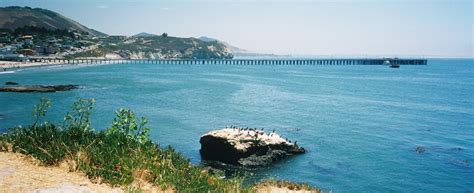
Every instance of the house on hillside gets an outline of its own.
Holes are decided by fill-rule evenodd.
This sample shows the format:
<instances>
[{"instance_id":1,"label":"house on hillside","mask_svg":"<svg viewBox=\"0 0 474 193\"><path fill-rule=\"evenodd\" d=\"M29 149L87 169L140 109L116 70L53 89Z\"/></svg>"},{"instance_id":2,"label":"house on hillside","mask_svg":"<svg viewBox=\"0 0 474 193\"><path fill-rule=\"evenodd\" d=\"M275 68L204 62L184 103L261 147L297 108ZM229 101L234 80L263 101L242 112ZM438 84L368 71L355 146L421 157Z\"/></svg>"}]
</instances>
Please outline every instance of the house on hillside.
<instances>
[{"instance_id":1,"label":"house on hillside","mask_svg":"<svg viewBox=\"0 0 474 193\"><path fill-rule=\"evenodd\" d=\"M36 54L36 51L32 49L22 49L17 52L23 55L30 56L32 56Z\"/></svg>"},{"instance_id":2,"label":"house on hillside","mask_svg":"<svg viewBox=\"0 0 474 193\"><path fill-rule=\"evenodd\" d=\"M33 45L33 36L29 35L24 35L26 36L22 36L23 44L28 46Z\"/></svg>"},{"instance_id":3,"label":"house on hillside","mask_svg":"<svg viewBox=\"0 0 474 193\"><path fill-rule=\"evenodd\" d=\"M0 55L0 60L10 61L14 61L23 62L28 61L28 58L25 56L21 54L9 54L5 55Z\"/></svg>"},{"instance_id":4,"label":"house on hillside","mask_svg":"<svg viewBox=\"0 0 474 193\"><path fill-rule=\"evenodd\" d=\"M4 55L13 54L17 49L15 47L11 46L7 46L0 48L0 55Z\"/></svg>"},{"instance_id":5,"label":"house on hillside","mask_svg":"<svg viewBox=\"0 0 474 193\"><path fill-rule=\"evenodd\" d=\"M40 46L36 46L35 49L36 53L39 54L43 55L56 54L59 50L59 48L53 45L44 45Z\"/></svg>"}]
</instances>

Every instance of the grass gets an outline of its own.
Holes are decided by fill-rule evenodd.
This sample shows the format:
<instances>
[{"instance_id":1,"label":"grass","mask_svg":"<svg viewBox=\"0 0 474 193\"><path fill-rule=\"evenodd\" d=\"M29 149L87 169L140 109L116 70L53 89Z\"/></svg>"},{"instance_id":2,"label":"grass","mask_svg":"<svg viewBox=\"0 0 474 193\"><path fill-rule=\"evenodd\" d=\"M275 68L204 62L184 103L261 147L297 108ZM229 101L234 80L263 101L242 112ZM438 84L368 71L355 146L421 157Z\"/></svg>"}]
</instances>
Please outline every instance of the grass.
<instances>
[{"instance_id":1,"label":"grass","mask_svg":"<svg viewBox=\"0 0 474 193\"><path fill-rule=\"evenodd\" d=\"M303 184L295 183L287 181L283 181L279 180L269 179L270 180L265 180L259 183L252 186L250 191L265 190L263 191L267 190L264 188L273 187L280 188L284 188L291 191L300 191L316 193L321 193L322 191L318 189L316 189L312 187L307 184Z\"/></svg>"},{"instance_id":2,"label":"grass","mask_svg":"<svg viewBox=\"0 0 474 193\"><path fill-rule=\"evenodd\" d=\"M138 118L130 109L118 109L110 127L100 131L91 128L90 115L94 103L94 99L78 99L74 104L70 112L66 114L63 125L42 121L52 103L46 99L41 99L39 104L35 106L33 113L34 123L27 127L20 126L10 129L7 133L0 135L0 151L11 151L29 155L41 161L44 165L56 166L66 162L72 171L83 171L92 181L105 182L115 186L123 187L130 192L140 192L141 185L147 184L162 190L174 190L180 192L253 192L257 186L243 187L243 177L236 177L228 179L223 179L218 176L211 174L204 167L192 165L189 160L176 151L171 147L162 148L149 139L149 129L145 118Z\"/></svg>"}]
</instances>

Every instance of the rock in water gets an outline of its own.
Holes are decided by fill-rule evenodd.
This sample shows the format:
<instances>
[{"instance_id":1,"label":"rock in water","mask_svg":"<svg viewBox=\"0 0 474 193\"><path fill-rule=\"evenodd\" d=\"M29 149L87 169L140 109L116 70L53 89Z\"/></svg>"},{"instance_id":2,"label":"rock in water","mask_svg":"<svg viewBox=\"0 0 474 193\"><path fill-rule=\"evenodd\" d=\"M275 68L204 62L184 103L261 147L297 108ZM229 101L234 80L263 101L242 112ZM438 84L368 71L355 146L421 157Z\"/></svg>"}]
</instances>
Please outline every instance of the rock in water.
<instances>
[{"instance_id":1,"label":"rock in water","mask_svg":"<svg viewBox=\"0 0 474 193\"><path fill-rule=\"evenodd\" d=\"M77 85L55 85L51 86L35 85L26 85L24 86L16 86L4 87L0 88L0 92L51 92L64 91L68 91L73 89L77 89L80 87Z\"/></svg>"},{"instance_id":2,"label":"rock in water","mask_svg":"<svg viewBox=\"0 0 474 193\"><path fill-rule=\"evenodd\" d=\"M7 81L9 82L5 82L5 85L18 85L18 83L17 82Z\"/></svg>"},{"instance_id":3,"label":"rock in water","mask_svg":"<svg viewBox=\"0 0 474 193\"><path fill-rule=\"evenodd\" d=\"M421 154L425 152L427 150L422 146L417 146L415 150L417 153Z\"/></svg>"},{"instance_id":4,"label":"rock in water","mask_svg":"<svg viewBox=\"0 0 474 193\"><path fill-rule=\"evenodd\" d=\"M226 128L220 130L212 131L204 135L200 138L201 148L200 152L204 160L213 160L231 164L246 166L261 166L268 165L280 159L296 154L304 153L305 149L284 139L276 133L267 134L261 130L253 129Z\"/></svg>"}]
</instances>

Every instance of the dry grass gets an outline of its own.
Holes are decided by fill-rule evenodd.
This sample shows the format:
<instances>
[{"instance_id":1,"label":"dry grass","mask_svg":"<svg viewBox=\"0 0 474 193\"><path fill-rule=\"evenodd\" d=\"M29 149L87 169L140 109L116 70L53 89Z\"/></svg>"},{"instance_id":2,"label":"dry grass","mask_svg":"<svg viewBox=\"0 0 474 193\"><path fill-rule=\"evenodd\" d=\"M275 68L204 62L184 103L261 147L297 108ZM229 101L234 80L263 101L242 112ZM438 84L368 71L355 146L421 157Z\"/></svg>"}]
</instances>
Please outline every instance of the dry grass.
<instances>
[{"instance_id":1,"label":"dry grass","mask_svg":"<svg viewBox=\"0 0 474 193\"><path fill-rule=\"evenodd\" d=\"M265 180L253 186L252 190L259 193L279 193L283 192L302 193L321 193L321 190L313 188L310 186L306 184L299 184L286 181L266 180Z\"/></svg>"},{"instance_id":2,"label":"dry grass","mask_svg":"<svg viewBox=\"0 0 474 193\"><path fill-rule=\"evenodd\" d=\"M9 152L0 152L0 192L27 192L37 190L43 190L55 188L76 188L82 190L86 190L89 192L125 192L119 188L112 188L111 186L104 184L93 184L83 173L77 172L69 172L69 167L47 167L41 166L41 162L31 157L22 154Z\"/></svg>"},{"instance_id":3,"label":"dry grass","mask_svg":"<svg viewBox=\"0 0 474 193\"><path fill-rule=\"evenodd\" d=\"M153 181L154 177L152 173L147 169L135 169L132 173L132 174L134 181L131 183L130 188L140 190L140 191L145 193L158 192L168 193L169 192L175 192L177 191L172 188L167 189L169 190L163 190L159 187L156 186L149 182Z\"/></svg>"}]
</instances>

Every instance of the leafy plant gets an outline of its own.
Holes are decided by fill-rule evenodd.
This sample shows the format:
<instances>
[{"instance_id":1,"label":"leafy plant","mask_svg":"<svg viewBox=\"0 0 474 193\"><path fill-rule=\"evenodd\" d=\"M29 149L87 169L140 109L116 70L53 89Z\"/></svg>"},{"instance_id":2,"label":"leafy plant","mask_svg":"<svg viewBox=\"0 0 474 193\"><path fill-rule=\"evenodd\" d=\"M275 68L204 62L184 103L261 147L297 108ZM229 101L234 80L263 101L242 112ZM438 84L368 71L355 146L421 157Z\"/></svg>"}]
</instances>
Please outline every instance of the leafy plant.
<instances>
[{"instance_id":1,"label":"leafy plant","mask_svg":"<svg viewBox=\"0 0 474 193\"><path fill-rule=\"evenodd\" d=\"M66 127L71 128L71 127L84 129L82 130L87 131L91 130L91 128L90 115L93 108L94 102L95 104L95 99L91 98L92 99L86 99L78 98L76 102L75 101L72 107L72 111L67 113L64 119L66 123Z\"/></svg>"},{"instance_id":2,"label":"leafy plant","mask_svg":"<svg viewBox=\"0 0 474 193\"><path fill-rule=\"evenodd\" d=\"M51 102L49 99L45 98L41 98L39 104L35 105L33 111L34 120L33 127L36 127L37 124L40 119L46 115L47 111L51 106Z\"/></svg>"},{"instance_id":3,"label":"leafy plant","mask_svg":"<svg viewBox=\"0 0 474 193\"><path fill-rule=\"evenodd\" d=\"M127 136L127 140L136 141L142 144L149 141L149 133L150 129L146 125L148 122L146 118L142 117L139 122L136 120L136 116L130 109L126 109L120 108L116 113L116 117L113 122L111 128L107 129L107 134L112 135L117 134L121 134Z\"/></svg>"}]
</instances>

